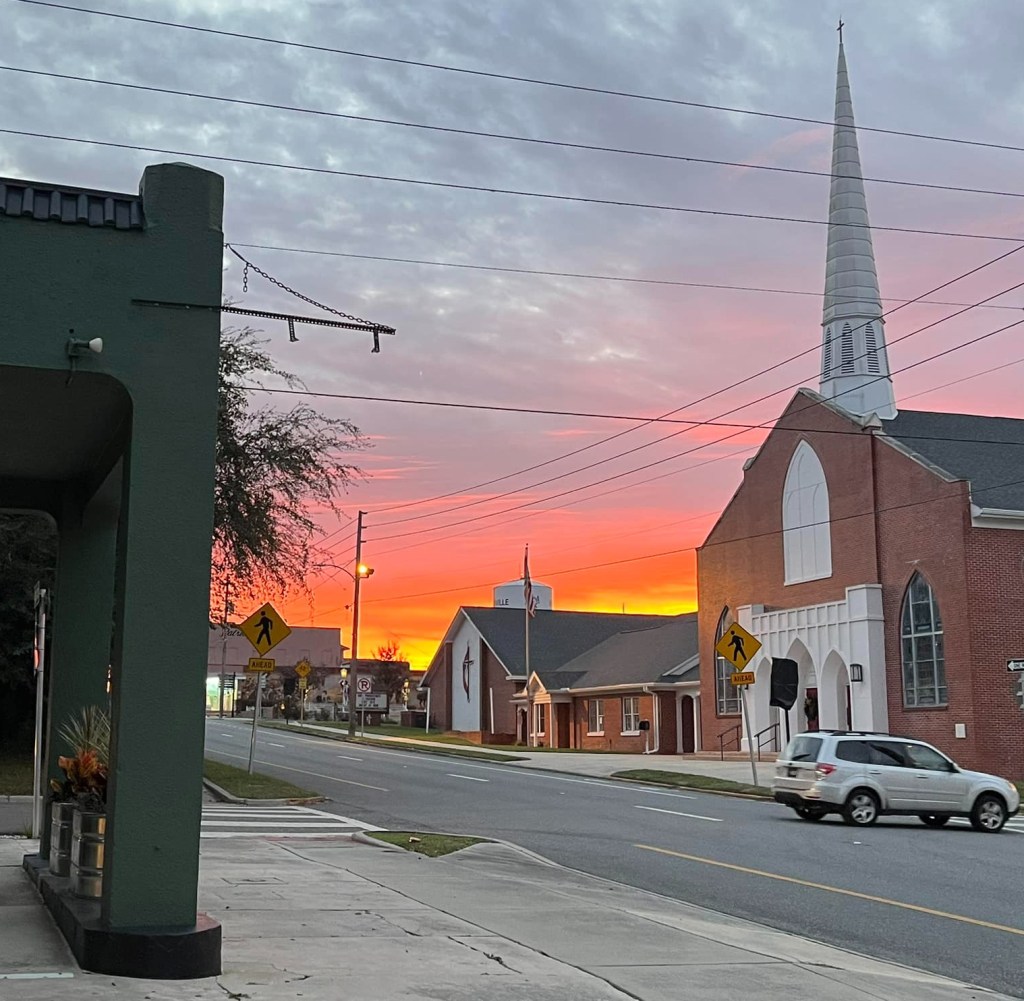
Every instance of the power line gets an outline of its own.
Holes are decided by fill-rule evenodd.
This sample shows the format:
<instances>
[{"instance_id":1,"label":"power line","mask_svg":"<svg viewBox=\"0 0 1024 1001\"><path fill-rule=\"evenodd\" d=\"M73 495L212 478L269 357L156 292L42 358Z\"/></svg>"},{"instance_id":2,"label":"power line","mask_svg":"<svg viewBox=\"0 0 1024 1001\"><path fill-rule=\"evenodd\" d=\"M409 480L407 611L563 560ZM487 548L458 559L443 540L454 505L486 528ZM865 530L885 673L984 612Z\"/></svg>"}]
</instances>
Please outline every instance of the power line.
<instances>
[{"instance_id":1,"label":"power line","mask_svg":"<svg viewBox=\"0 0 1024 1001\"><path fill-rule=\"evenodd\" d=\"M707 549L718 546L758 540L784 534L784 529L774 529L763 532L755 533L716 542L707 542L700 546L685 547L588 565L538 573L538 579L565 575L590 570L622 565L687 553L696 553L698 549ZM885 507L878 507L854 514L841 516L810 524L804 527L813 527L870 517L876 515L950 500L951 496L907 502ZM493 581L440 590L368 600L375 603L384 601L393 602L493 586ZM1024 483L1024 478L975 488L978 493Z\"/></svg>"},{"instance_id":2,"label":"power line","mask_svg":"<svg viewBox=\"0 0 1024 1001\"><path fill-rule=\"evenodd\" d=\"M27 5L66 11L241 40L252 41L309 51L490 79L675 106L730 113L797 123L834 126L835 120L805 117L592 86L423 61L234 31L58 3L51 0L13 0ZM1024 147L971 139L860 125L851 127L858 131L1024 153Z\"/></svg>"},{"instance_id":3,"label":"power line","mask_svg":"<svg viewBox=\"0 0 1024 1001\"><path fill-rule=\"evenodd\" d=\"M381 262L429 266L476 271L562 278L567 278L647 285L815 297L822 298L822 291L800 290L648 278L628 276L520 268L374 255L260 244L234 242L233 246L243 248ZM970 304L921 298L910 299L881 296L880 301L907 304L911 303L959 307ZM1006 310L1022 310L1024 306L997 304L987 304L982 308ZM855 297L834 296L837 302L861 301Z\"/></svg>"},{"instance_id":4,"label":"power line","mask_svg":"<svg viewBox=\"0 0 1024 1001\"><path fill-rule=\"evenodd\" d=\"M459 505L451 506L444 510L435 512L428 512L418 515L413 515L391 520L384 523L384 526L398 524L410 521L442 516L458 510L479 505L485 503L490 503L501 498L511 496L536 487L546 485L550 483L605 464L616 459L621 458L661 443L670 439L686 433L696 427L705 426L713 426L720 421L721 418L776 396L789 389L797 388L804 380L799 381L768 394L763 395L755 400L733 408L708 420L694 421L688 421L686 427L680 430L656 439L650 442L644 443L614 455L565 472L521 487L506 491L500 494L491 497L478 499L473 501L469 501ZM942 318L908 333L896 339L891 343L895 344L907 339L942 323L973 308L971 305L962 310L958 313ZM438 531L442 530L472 521L477 519L463 519L463 520L420 530L420 532L432 531ZM740 425L741 429L735 434L726 436L707 444L714 444L720 441L729 439L744 431L759 428L765 427L767 422L765 422L760 425ZM644 470L667 460L657 460L652 463L619 474L611 479L616 479L630 473ZM398 538L414 534L421 534L415 531L411 532L396 533L389 535L378 537L375 541L383 541L387 539ZM493 512L489 514L480 515L479 518L483 519L497 516L506 512ZM705 446L698 446L697 448L685 450L672 458L691 453ZM621 436L636 428L631 428L603 440L606 442L613 438ZM655 422L659 418L645 419L643 424L637 425L639 427ZM1024 281L1018 285L997 294L1001 295L1018 287L1024 285ZM912 368L923 362L918 362L905 368ZM675 411L670 411L669 414L677 412L684 408L680 407ZM586 484L575 489L586 489ZM607 482L607 480L600 480L595 483L600 483ZM576 450L577 453L585 450L582 448ZM730 425L723 424L723 426L739 426L734 424ZM866 357L867 353L863 353L860 357ZM992 335L983 335L981 339ZM517 508L504 509L507 510L516 510ZM465 406L465 404L458 404L458 406ZM879 377L882 378L888 378L889 376ZM563 496L559 494L554 497ZM490 409L488 406L483 409ZM528 504L521 506L531 506ZM996 296L992 296L988 298L993 298ZM969 344L975 342L966 342ZM602 442L592 444L601 444ZM906 369L896 370L902 371Z\"/></svg>"},{"instance_id":5,"label":"power line","mask_svg":"<svg viewBox=\"0 0 1024 1001\"><path fill-rule=\"evenodd\" d=\"M435 527L399 533L378 537L375 541L406 537L458 526L480 520L487 519L537 504L544 500L552 500L571 495L587 488L618 480L626 476L649 469L671 459L692 453L733 438L745 433L748 429L744 429L700 445L672 456L586 484L551 495L536 501L528 501L500 511L480 515ZM993 336L1024 324L1024 320L1020 320L984 334L896 370L892 374L908 370L973 345ZM771 421L761 424L761 428L767 428ZM742 409L752 404L746 404L736 409ZM780 390L768 396L776 395L784 390ZM805 410L817 404L810 404Z\"/></svg>"},{"instance_id":6,"label":"power line","mask_svg":"<svg viewBox=\"0 0 1024 1001\"><path fill-rule=\"evenodd\" d=\"M954 380L902 398L904 401L922 396L990 374L1024 363L1024 357L1022 357Z\"/></svg>"},{"instance_id":7,"label":"power line","mask_svg":"<svg viewBox=\"0 0 1024 1001\"><path fill-rule=\"evenodd\" d=\"M536 199L549 202L592 205L698 215L699 216L818 226L830 226L829 220L743 212L620 199L609 199L451 182L283 163L279 162L204 153L30 131L0 128L0 134L128 150L295 171L439 189ZM844 228L961 239L984 240L1020 243L1021 237L881 225L865 223L842 223ZM14 2L38 2L38 0L14 0Z\"/></svg>"},{"instance_id":8,"label":"power line","mask_svg":"<svg viewBox=\"0 0 1024 1001\"><path fill-rule=\"evenodd\" d=\"M637 149L535 137L331 111L327 110L150 85L19 67L0 65L0 71L52 79L219 103L369 124L375 124L430 132L496 140L554 148L613 154L639 158L734 168L817 178L833 178L841 176L832 172L725 160ZM861 177L862 182L938 191L1015 198L1024 198L1024 192L981 188L889 178Z\"/></svg>"},{"instance_id":9,"label":"power line","mask_svg":"<svg viewBox=\"0 0 1024 1001\"><path fill-rule=\"evenodd\" d=\"M416 502L409 502L384 508L379 513L437 501L472 490L479 489L552 464L582 453L649 425L650 421L645 419L635 426L553 458L493 479L441 495ZM773 371L818 349L813 346L684 405L668 411L661 417L668 418L689 406L694 406ZM1021 251L1023 244L952 278L931 289L914 299L908 300L893 308L882 313L880 319L890 316L909 305L977 273ZM977 308L999 296L991 296L979 303L969 304L966 308ZM735 411L728 411L718 417L726 416ZM921 331L917 330L898 341ZM865 325L860 323L858 330ZM952 317L945 317L940 322Z\"/></svg>"}]
</instances>

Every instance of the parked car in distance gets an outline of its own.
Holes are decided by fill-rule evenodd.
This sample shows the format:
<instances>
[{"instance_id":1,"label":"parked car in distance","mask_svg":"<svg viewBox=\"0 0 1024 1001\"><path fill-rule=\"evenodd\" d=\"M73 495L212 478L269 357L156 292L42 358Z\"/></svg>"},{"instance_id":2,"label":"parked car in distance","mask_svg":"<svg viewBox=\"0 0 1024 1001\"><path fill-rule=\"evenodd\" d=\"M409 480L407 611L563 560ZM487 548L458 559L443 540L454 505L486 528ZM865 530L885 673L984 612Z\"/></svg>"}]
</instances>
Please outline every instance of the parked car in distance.
<instances>
[{"instance_id":1,"label":"parked car in distance","mask_svg":"<svg viewBox=\"0 0 1024 1001\"><path fill-rule=\"evenodd\" d=\"M847 824L867 827L883 815L915 815L928 826L941 827L952 817L967 817L976 831L996 833L1020 810L1020 796L1014 784L997 776L963 769L935 748L922 741L880 733L837 731L822 731L802 734L792 739L776 763L771 789L776 801L792 808L804 820L817 821L831 813L839 813Z\"/></svg>"}]
</instances>

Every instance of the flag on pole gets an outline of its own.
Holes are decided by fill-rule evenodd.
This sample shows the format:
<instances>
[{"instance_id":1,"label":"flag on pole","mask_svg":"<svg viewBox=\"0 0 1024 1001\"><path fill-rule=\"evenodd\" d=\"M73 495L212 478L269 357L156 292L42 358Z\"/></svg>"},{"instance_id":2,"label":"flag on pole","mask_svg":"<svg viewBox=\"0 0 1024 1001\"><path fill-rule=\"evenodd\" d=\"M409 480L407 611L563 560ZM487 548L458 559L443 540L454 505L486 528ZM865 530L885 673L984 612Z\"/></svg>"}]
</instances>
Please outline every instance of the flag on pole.
<instances>
[{"instance_id":1,"label":"flag on pole","mask_svg":"<svg viewBox=\"0 0 1024 1001\"><path fill-rule=\"evenodd\" d=\"M528 613L531 617L535 616L537 601L536 597L533 593L533 589L528 564L528 544L525 549L524 562L524 597L525 607Z\"/></svg>"}]
</instances>

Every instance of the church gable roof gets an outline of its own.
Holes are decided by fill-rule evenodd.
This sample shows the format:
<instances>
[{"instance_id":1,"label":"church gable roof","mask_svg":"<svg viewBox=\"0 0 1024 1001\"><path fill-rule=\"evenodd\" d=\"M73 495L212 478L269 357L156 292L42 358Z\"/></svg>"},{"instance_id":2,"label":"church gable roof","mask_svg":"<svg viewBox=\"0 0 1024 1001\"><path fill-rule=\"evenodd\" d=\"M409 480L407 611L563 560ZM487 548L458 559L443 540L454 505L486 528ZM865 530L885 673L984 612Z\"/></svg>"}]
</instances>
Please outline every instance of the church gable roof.
<instances>
[{"instance_id":1,"label":"church gable roof","mask_svg":"<svg viewBox=\"0 0 1024 1001\"><path fill-rule=\"evenodd\" d=\"M539 610L530 621L530 671L538 674L547 688L551 673L559 671L580 654L623 630L648 628L670 622L673 616L569 611ZM467 607L462 609L511 676L521 677L526 674L524 610L509 608Z\"/></svg>"},{"instance_id":2,"label":"church gable roof","mask_svg":"<svg viewBox=\"0 0 1024 1001\"><path fill-rule=\"evenodd\" d=\"M661 681L676 683L697 680L699 667L695 666L681 674L665 677L668 673L692 660L698 651L697 613L687 613L675 617L657 627L619 632L576 657L545 682L547 688L587 689L635 684L652 684Z\"/></svg>"},{"instance_id":3,"label":"church gable roof","mask_svg":"<svg viewBox=\"0 0 1024 1001\"><path fill-rule=\"evenodd\" d=\"M935 468L953 479L970 481L972 502L979 507L1012 511L1024 511L1024 481L1019 471L1024 455L1024 419L963 414L901 410L895 418L882 422L885 435L913 457Z\"/></svg>"}]
</instances>

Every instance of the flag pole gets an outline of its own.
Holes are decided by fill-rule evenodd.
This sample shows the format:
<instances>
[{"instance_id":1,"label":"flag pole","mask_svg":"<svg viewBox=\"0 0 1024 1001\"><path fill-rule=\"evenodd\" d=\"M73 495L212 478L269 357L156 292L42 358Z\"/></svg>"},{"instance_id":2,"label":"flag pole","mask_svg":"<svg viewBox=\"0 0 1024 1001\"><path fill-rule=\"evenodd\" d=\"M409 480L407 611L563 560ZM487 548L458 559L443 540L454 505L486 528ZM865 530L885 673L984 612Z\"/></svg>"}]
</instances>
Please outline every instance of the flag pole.
<instances>
[{"instance_id":1,"label":"flag pole","mask_svg":"<svg viewBox=\"0 0 1024 1001\"><path fill-rule=\"evenodd\" d=\"M529 726L530 746L536 746L536 735L533 717L535 711L529 696L529 687L531 675L530 666L530 604L532 587L529 574L528 561L528 543L525 548L524 561L524 625L525 647L525 672L528 696L528 710L530 714Z\"/></svg>"}]
</instances>

